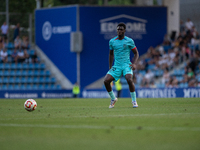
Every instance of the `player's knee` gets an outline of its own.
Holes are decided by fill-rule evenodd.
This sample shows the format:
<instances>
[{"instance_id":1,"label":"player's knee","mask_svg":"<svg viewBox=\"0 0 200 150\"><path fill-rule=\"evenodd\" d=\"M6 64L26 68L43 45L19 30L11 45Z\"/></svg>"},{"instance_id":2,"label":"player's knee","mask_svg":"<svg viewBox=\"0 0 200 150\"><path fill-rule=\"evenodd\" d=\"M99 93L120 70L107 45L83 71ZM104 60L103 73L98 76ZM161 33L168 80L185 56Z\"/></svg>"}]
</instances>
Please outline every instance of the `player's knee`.
<instances>
[{"instance_id":1,"label":"player's knee","mask_svg":"<svg viewBox=\"0 0 200 150\"><path fill-rule=\"evenodd\" d=\"M133 83L133 79L132 78L128 78L126 79L128 84Z\"/></svg>"},{"instance_id":2,"label":"player's knee","mask_svg":"<svg viewBox=\"0 0 200 150\"><path fill-rule=\"evenodd\" d=\"M104 79L104 85L109 84L110 84L110 81L108 79Z\"/></svg>"}]
</instances>

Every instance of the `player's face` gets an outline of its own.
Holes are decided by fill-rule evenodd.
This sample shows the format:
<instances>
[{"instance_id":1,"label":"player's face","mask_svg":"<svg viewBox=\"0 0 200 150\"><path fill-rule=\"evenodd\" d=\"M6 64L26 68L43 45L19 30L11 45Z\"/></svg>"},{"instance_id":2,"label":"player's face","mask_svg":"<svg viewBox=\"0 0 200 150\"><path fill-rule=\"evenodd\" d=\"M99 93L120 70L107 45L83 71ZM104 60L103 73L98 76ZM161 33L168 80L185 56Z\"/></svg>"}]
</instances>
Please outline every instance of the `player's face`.
<instances>
[{"instance_id":1,"label":"player's face","mask_svg":"<svg viewBox=\"0 0 200 150\"><path fill-rule=\"evenodd\" d=\"M125 32L125 30L123 26L118 26L117 28L117 32L118 36L124 36Z\"/></svg>"}]
</instances>

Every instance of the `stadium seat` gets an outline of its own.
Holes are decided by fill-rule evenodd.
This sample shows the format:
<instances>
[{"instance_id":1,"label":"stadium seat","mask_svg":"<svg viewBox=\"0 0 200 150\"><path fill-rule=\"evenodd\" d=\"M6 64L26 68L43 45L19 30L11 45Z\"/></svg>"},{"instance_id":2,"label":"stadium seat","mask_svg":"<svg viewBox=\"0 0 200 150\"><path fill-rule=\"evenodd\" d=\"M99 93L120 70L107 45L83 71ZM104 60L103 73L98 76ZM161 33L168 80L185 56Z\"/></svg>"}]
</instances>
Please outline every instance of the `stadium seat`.
<instances>
[{"instance_id":1,"label":"stadium seat","mask_svg":"<svg viewBox=\"0 0 200 150\"><path fill-rule=\"evenodd\" d=\"M27 83L27 79L24 77L23 78L22 77L20 81L22 82L20 83Z\"/></svg>"},{"instance_id":2,"label":"stadium seat","mask_svg":"<svg viewBox=\"0 0 200 150\"><path fill-rule=\"evenodd\" d=\"M7 50L8 49L14 49L14 44L10 42L6 45Z\"/></svg>"},{"instance_id":3,"label":"stadium seat","mask_svg":"<svg viewBox=\"0 0 200 150\"><path fill-rule=\"evenodd\" d=\"M8 78L6 77L7 78L3 78L3 83L6 84L9 82Z\"/></svg>"},{"instance_id":4,"label":"stadium seat","mask_svg":"<svg viewBox=\"0 0 200 150\"><path fill-rule=\"evenodd\" d=\"M56 81L56 79L55 78L51 78L51 83L55 83Z\"/></svg>"},{"instance_id":5,"label":"stadium seat","mask_svg":"<svg viewBox=\"0 0 200 150\"><path fill-rule=\"evenodd\" d=\"M15 75L15 71L13 70L10 71L10 76L14 77Z\"/></svg>"},{"instance_id":6,"label":"stadium seat","mask_svg":"<svg viewBox=\"0 0 200 150\"><path fill-rule=\"evenodd\" d=\"M15 91L16 90L20 90L20 86L17 84L15 85L14 86Z\"/></svg>"},{"instance_id":7,"label":"stadium seat","mask_svg":"<svg viewBox=\"0 0 200 150\"><path fill-rule=\"evenodd\" d=\"M14 90L14 86L12 85L8 85L8 90Z\"/></svg>"},{"instance_id":8,"label":"stadium seat","mask_svg":"<svg viewBox=\"0 0 200 150\"><path fill-rule=\"evenodd\" d=\"M0 70L3 70L4 68L4 64L0 63Z\"/></svg>"},{"instance_id":9,"label":"stadium seat","mask_svg":"<svg viewBox=\"0 0 200 150\"><path fill-rule=\"evenodd\" d=\"M39 83L39 79L36 77L33 78L33 83Z\"/></svg>"},{"instance_id":10,"label":"stadium seat","mask_svg":"<svg viewBox=\"0 0 200 150\"><path fill-rule=\"evenodd\" d=\"M32 50L29 51L29 55L32 56L33 56L35 52L36 51L32 49Z\"/></svg>"},{"instance_id":11,"label":"stadium seat","mask_svg":"<svg viewBox=\"0 0 200 150\"><path fill-rule=\"evenodd\" d=\"M60 85L56 85L56 89L62 89Z\"/></svg>"},{"instance_id":12,"label":"stadium seat","mask_svg":"<svg viewBox=\"0 0 200 150\"><path fill-rule=\"evenodd\" d=\"M12 51L13 50L9 49L7 51L8 56L12 55Z\"/></svg>"},{"instance_id":13,"label":"stadium seat","mask_svg":"<svg viewBox=\"0 0 200 150\"><path fill-rule=\"evenodd\" d=\"M15 80L12 76L10 79L9 77L9 83L13 84L14 82L15 84Z\"/></svg>"},{"instance_id":14,"label":"stadium seat","mask_svg":"<svg viewBox=\"0 0 200 150\"><path fill-rule=\"evenodd\" d=\"M10 64L6 63L5 65L4 63L4 68L5 70L9 70L11 68Z\"/></svg>"},{"instance_id":15,"label":"stadium seat","mask_svg":"<svg viewBox=\"0 0 200 150\"><path fill-rule=\"evenodd\" d=\"M14 63L11 64L11 69L14 69L12 70L17 69L17 65Z\"/></svg>"},{"instance_id":16,"label":"stadium seat","mask_svg":"<svg viewBox=\"0 0 200 150\"><path fill-rule=\"evenodd\" d=\"M24 69L21 73L22 76L26 77L28 74L29 73L25 70Z\"/></svg>"},{"instance_id":17,"label":"stadium seat","mask_svg":"<svg viewBox=\"0 0 200 150\"><path fill-rule=\"evenodd\" d=\"M45 78L45 83L51 83L51 79L48 77Z\"/></svg>"},{"instance_id":18,"label":"stadium seat","mask_svg":"<svg viewBox=\"0 0 200 150\"><path fill-rule=\"evenodd\" d=\"M26 84L26 89L29 90L33 89L32 88L32 87L29 83L27 86Z\"/></svg>"},{"instance_id":19,"label":"stadium seat","mask_svg":"<svg viewBox=\"0 0 200 150\"><path fill-rule=\"evenodd\" d=\"M16 76L22 76L22 74L20 70L17 70L15 73Z\"/></svg>"},{"instance_id":20,"label":"stadium seat","mask_svg":"<svg viewBox=\"0 0 200 150\"><path fill-rule=\"evenodd\" d=\"M3 85L2 88L2 90L8 90L8 89L7 85Z\"/></svg>"},{"instance_id":21,"label":"stadium seat","mask_svg":"<svg viewBox=\"0 0 200 150\"><path fill-rule=\"evenodd\" d=\"M46 88L47 90L52 88L51 87L49 84L46 84L45 86L45 90Z\"/></svg>"},{"instance_id":22,"label":"stadium seat","mask_svg":"<svg viewBox=\"0 0 200 150\"><path fill-rule=\"evenodd\" d=\"M40 65L37 63L34 64L34 69L38 70L39 68L40 70Z\"/></svg>"},{"instance_id":23,"label":"stadium seat","mask_svg":"<svg viewBox=\"0 0 200 150\"><path fill-rule=\"evenodd\" d=\"M29 69L34 69L34 64L30 63L28 66Z\"/></svg>"},{"instance_id":24,"label":"stadium seat","mask_svg":"<svg viewBox=\"0 0 200 150\"><path fill-rule=\"evenodd\" d=\"M7 70L3 72L3 76L7 76L6 77L10 76L9 70L8 72Z\"/></svg>"},{"instance_id":25,"label":"stadium seat","mask_svg":"<svg viewBox=\"0 0 200 150\"><path fill-rule=\"evenodd\" d=\"M42 77L39 78L39 83L45 83L45 79Z\"/></svg>"},{"instance_id":26,"label":"stadium seat","mask_svg":"<svg viewBox=\"0 0 200 150\"><path fill-rule=\"evenodd\" d=\"M43 64L40 64L40 69L45 69L45 64L41 63Z\"/></svg>"},{"instance_id":27,"label":"stadium seat","mask_svg":"<svg viewBox=\"0 0 200 150\"><path fill-rule=\"evenodd\" d=\"M28 70L27 76L28 74L29 78L30 76L34 76L34 72L32 70Z\"/></svg>"},{"instance_id":28,"label":"stadium seat","mask_svg":"<svg viewBox=\"0 0 200 150\"><path fill-rule=\"evenodd\" d=\"M17 64L16 69L19 69L17 70L22 69L22 64L18 63L20 64Z\"/></svg>"},{"instance_id":29,"label":"stadium seat","mask_svg":"<svg viewBox=\"0 0 200 150\"><path fill-rule=\"evenodd\" d=\"M38 87L35 83L32 87L33 90L37 90L38 88Z\"/></svg>"},{"instance_id":30,"label":"stadium seat","mask_svg":"<svg viewBox=\"0 0 200 150\"><path fill-rule=\"evenodd\" d=\"M39 84L38 89L41 89L39 90L44 89L44 85L43 84Z\"/></svg>"},{"instance_id":31,"label":"stadium seat","mask_svg":"<svg viewBox=\"0 0 200 150\"><path fill-rule=\"evenodd\" d=\"M26 82L29 83L33 83L33 79L30 77L29 77Z\"/></svg>"},{"instance_id":32,"label":"stadium seat","mask_svg":"<svg viewBox=\"0 0 200 150\"><path fill-rule=\"evenodd\" d=\"M21 83L21 81L19 77L16 77L15 80L16 85L17 84Z\"/></svg>"},{"instance_id":33,"label":"stadium seat","mask_svg":"<svg viewBox=\"0 0 200 150\"><path fill-rule=\"evenodd\" d=\"M20 87L21 90L26 90L26 87L23 83Z\"/></svg>"},{"instance_id":34,"label":"stadium seat","mask_svg":"<svg viewBox=\"0 0 200 150\"><path fill-rule=\"evenodd\" d=\"M4 71L0 70L0 76L2 77L4 73L2 72Z\"/></svg>"},{"instance_id":35,"label":"stadium seat","mask_svg":"<svg viewBox=\"0 0 200 150\"><path fill-rule=\"evenodd\" d=\"M29 68L28 63L27 65L26 63L22 65L22 69L28 69Z\"/></svg>"},{"instance_id":36,"label":"stadium seat","mask_svg":"<svg viewBox=\"0 0 200 150\"><path fill-rule=\"evenodd\" d=\"M34 76L40 76L40 72L37 70L36 70L33 72Z\"/></svg>"}]
</instances>

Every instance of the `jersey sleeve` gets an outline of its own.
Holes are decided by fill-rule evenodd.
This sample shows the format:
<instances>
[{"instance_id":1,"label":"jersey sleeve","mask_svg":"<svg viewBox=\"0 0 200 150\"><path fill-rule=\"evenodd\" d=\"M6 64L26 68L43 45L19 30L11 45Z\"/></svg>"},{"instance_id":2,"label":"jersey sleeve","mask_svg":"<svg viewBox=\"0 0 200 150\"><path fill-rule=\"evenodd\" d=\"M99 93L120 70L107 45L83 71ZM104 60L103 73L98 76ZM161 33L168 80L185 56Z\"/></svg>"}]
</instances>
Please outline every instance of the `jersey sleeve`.
<instances>
[{"instance_id":1,"label":"jersey sleeve","mask_svg":"<svg viewBox=\"0 0 200 150\"><path fill-rule=\"evenodd\" d=\"M109 50L113 50L113 46L112 43L113 45L113 40L111 39L109 42Z\"/></svg>"},{"instance_id":2,"label":"jersey sleeve","mask_svg":"<svg viewBox=\"0 0 200 150\"><path fill-rule=\"evenodd\" d=\"M129 45L130 49L132 50L136 49L136 47L134 41L131 39L130 38Z\"/></svg>"}]
</instances>

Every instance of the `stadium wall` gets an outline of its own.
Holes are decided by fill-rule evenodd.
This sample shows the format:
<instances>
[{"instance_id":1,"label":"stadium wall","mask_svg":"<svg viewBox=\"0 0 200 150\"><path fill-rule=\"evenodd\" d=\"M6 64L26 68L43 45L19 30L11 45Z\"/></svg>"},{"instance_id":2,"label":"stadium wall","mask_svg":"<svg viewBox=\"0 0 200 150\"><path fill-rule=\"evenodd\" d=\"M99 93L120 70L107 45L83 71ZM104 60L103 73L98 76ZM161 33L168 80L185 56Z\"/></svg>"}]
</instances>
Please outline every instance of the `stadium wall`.
<instances>
[{"instance_id":1,"label":"stadium wall","mask_svg":"<svg viewBox=\"0 0 200 150\"><path fill-rule=\"evenodd\" d=\"M167 7L108 7L86 6L82 6L74 5L74 6L50 8L35 10L36 44L66 77L73 85L77 80L77 60L76 53L70 52L70 33L72 32L81 31L83 35L83 49L80 55L80 86L82 90L87 86L92 84L104 77L108 70L108 62L109 48L108 44L110 39L116 36L116 25L120 22L125 22L127 26L126 35L134 39L136 45L139 51L140 55L144 54L150 46L155 46L161 43L165 34L167 33Z\"/></svg>"}]
</instances>

